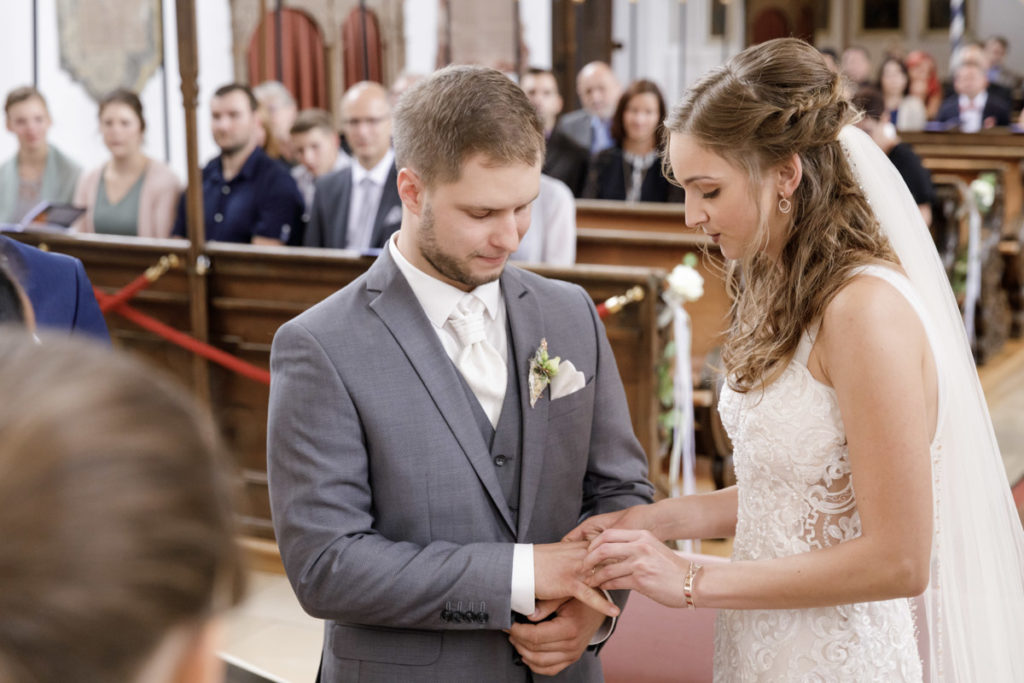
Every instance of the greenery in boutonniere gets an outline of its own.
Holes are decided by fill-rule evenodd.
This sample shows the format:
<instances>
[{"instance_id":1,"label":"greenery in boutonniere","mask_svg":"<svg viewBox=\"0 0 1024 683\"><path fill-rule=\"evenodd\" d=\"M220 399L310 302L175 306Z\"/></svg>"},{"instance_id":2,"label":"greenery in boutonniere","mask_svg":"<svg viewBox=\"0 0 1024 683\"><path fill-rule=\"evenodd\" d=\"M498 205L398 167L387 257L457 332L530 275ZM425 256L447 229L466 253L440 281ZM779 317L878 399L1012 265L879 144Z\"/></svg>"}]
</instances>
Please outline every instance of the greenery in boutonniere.
<instances>
[{"instance_id":1,"label":"greenery in boutonniere","mask_svg":"<svg viewBox=\"0 0 1024 683\"><path fill-rule=\"evenodd\" d=\"M540 345L531 360L528 380L530 393L531 408L557 373L561 357L549 357L546 338L542 338Z\"/></svg>"}]
</instances>

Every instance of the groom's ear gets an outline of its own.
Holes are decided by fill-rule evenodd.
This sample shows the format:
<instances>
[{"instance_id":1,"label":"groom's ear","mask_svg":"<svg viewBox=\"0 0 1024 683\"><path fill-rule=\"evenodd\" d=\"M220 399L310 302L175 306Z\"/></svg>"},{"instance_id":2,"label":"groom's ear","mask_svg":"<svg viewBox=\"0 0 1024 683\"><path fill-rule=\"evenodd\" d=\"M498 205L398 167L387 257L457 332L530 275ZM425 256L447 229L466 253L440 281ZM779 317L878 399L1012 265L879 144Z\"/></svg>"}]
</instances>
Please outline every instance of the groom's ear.
<instances>
[{"instance_id":1,"label":"groom's ear","mask_svg":"<svg viewBox=\"0 0 1024 683\"><path fill-rule=\"evenodd\" d=\"M421 213L423 207L425 187L421 178L416 172L404 166L398 173L397 178L397 188L399 196L405 208L418 217Z\"/></svg>"}]
</instances>

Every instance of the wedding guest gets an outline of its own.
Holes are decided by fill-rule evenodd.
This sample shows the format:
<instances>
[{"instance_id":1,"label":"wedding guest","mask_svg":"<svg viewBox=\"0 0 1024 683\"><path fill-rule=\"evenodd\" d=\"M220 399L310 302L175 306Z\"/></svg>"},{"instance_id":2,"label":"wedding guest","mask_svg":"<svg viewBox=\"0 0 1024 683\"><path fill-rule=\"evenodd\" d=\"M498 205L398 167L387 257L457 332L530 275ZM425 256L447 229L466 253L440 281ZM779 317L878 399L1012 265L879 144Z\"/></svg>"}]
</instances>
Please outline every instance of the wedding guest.
<instances>
[{"instance_id":1,"label":"wedding guest","mask_svg":"<svg viewBox=\"0 0 1024 683\"><path fill-rule=\"evenodd\" d=\"M564 114L556 124L554 134L564 135L565 139L592 155L610 147L613 143L610 130L612 117L621 92L621 86L610 66L604 62L596 61L585 65L577 75L577 93L583 108Z\"/></svg>"},{"instance_id":2,"label":"wedding guest","mask_svg":"<svg viewBox=\"0 0 1024 683\"><path fill-rule=\"evenodd\" d=\"M710 236L742 275L722 359L727 375L719 409L733 444L738 485L712 493L687 496L588 519L568 539L593 538L583 568L592 586L638 590L669 606L719 609L715 640L715 680L921 681L923 674L917 639L921 634L930 681L1024 681L1024 532L1015 509L957 304L931 238L902 180L876 144L853 124L858 118L838 80L811 46L796 39L776 39L749 48L697 81L668 117L669 159L675 176L686 188L686 223ZM733 562L704 566L682 559L662 542L667 539L733 536ZM915 611L909 598L923 593L923 605Z\"/></svg>"},{"instance_id":3,"label":"wedding guest","mask_svg":"<svg viewBox=\"0 0 1024 683\"><path fill-rule=\"evenodd\" d=\"M1003 89L1011 103L1019 103L1024 94L1020 91L1024 80L1020 74L1007 66L1005 62L1006 55L1009 49L1009 42L1004 36L991 36L984 42L984 49L989 65L987 76L990 83Z\"/></svg>"},{"instance_id":4,"label":"wedding guest","mask_svg":"<svg viewBox=\"0 0 1024 683\"><path fill-rule=\"evenodd\" d=\"M174 223L175 209L182 187L173 171L165 164L146 155L142 148L146 125L141 102L136 94L128 90L117 89L102 99L99 106L99 123L103 140L111 155L111 160L82 175L75 192L74 204L86 207L86 212L73 227L77 231L148 237L169 237Z\"/></svg>"},{"instance_id":5,"label":"wedding guest","mask_svg":"<svg viewBox=\"0 0 1024 683\"><path fill-rule=\"evenodd\" d=\"M925 224L930 227L932 223L933 213L932 206L936 199L930 172L924 166L920 158L909 144L902 142L891 124L883 120L885 113L884 99L880 92L872 88L862 88L851 101L864 112L864 117L856 124L876 142L892 163L906 184L920 211Z\"/></svg>"},{"instance_id":6,"label":"wedding guest","mask_svg":"<svg viewBox=\"0 0 1024 683\"><path fill-rule=\"evenodd\" d=\"M867 48L861 45L850 45L841 53L840 70L847 78L847 93L851 96L861 87L869 85L872 71L871 58Z\"/></svg>"},{"instance_id":7,"label":"wedding guest","mask_svg":"<svg viewBox=\"0 0 1024 683\"><path fill-rule=\"evenodd\" d=\"M924 102L927 120L934 120L942 102L942 86L938 76L937 66L933 57L927 52L923 50L914 50L906 55L904 62L907 67L909 79L909 94L917 96Z\"/></svg>"},{"instance_id":8,"label":"wedding guest","mask_svg":"<svg viewBox=\"0 0 1024 683\"><path fill-rule=\"evenodd\" d=\"M296 158L299 163L291 169L291 174L303 196L308 220L308 215L311 210L315 193L315 183L316 179L347 167L351 162L350 157L341 150L339 135L328 112L320 109L308 109L300 112L292 126L290 144Z\"/></svg>"},{"instance_id":9,"label":"wedding guest","mask_svg":"<svg viewBox=\"0 0 1024 683\"><path fill-rule=\"evenodd\" d=\"M944 100L936 117L937 121L958 126L962 132L971 133L997 126L1008 126L1010 121L1010 113L1009 104L997 96L989 93L985 63L969 58L961 60L954 68L954 93Z\"/></svg>"},{"instance_id":10,"label":"wedding guest","mask_svg":"<svg viewBox=\"0 0 1024 683\"><path fill-rule=\"evenodd\" d=\"M544 69L532 68L523 76L520 84L541 119L546 141L545 159L542 171L544 175L554 178L568 186L574 196L581 196L585 185L590 154L588 149L569 135L564 128L556 129L556 124L563 107L563 100L559 93L558 84L553 72Z\"/></svg>"},{"instance_id":11,"label":"wedding guest","mask_svg":"<svg viewBox=\"0 0 1024 683\"><path fill-rule=\"evenodd\" d=\"M30 85L13 89L8 95L5 104L6 127L18 137L18 153L0 167L0 222L16 223L41 202L67 203L71 201L81 170L80 166L47 141L47 134L52 123L46 102L41 93Z\"/></svg>"},{"instance_id":12,"label":"wedding guest","mask_svg":"<svg viewBox=\"0 0 1024 683\"><path fill-rule=\"evenodd\" d=\"M542 173L540 177L539 193L531 208L531 217L530 228L520 241L518 249L509 256L510 261L517 262L543 263L549 265L570 266L575 263L577 230L575 199L572 192L564 182Z\"/></svg>"},{"instance_id":13,"label":"wedding guest","mask_svg":"<svg viewBox=\"0 0 1024 683\"><path fill-rule=\"evenodd\" d=\"M90 281L80 260L65 254L45 251L13 239L5 235L0 235L0 261L18 281L32 304L33 316L40 329L72 335L85 335L101 343L110 344L110 338L106 323L98 304Z\"/></svg>"},{"instance_id":14,"label":"wedding guest","mask_svg":"<svg viewBox=\"0 0 1024 683\"><path fill-rule=\"evenodd\" d=\"M29 331L34 333L35 329L34 312L30 300L15 276L11 273L4 260L0 260L0 326L7 325L16 325L25 327Z\"/></svg>"},{"instance_id":15,"label":"wedding guest","mask_svg":"<svg viewBox=\"0 0 1024 683\"><path fill-rule=\"evenodd\" d=\"M222 614L240 596L242 564L234 533L231 480L226 470L226 455L207 412L176 385L135 359L96 346L44 337L40 345L22 331L0 334L0 394L9 398L0 407L0 613L0 679L7 683L106 683L213 683L223 680L223 664L216 654L221 644Z\"/></svg>"},{"instance_id":16,"label":"wedding guest","mask_svg":"<svg viewBox=\"0 0 1024 683\"><path fill-rule=\"evenodd\" d=\"M211 128L214 140L221 153L204 166L202 178L204 220L206 240L255 244L269 246L300 243L304 227L302 216L304 208L303 198L287 169L272 159L259 147L257 130L260 126L257 101L251 90L243 84L231 83L218 88L210 100ZM172 235L186 237L185 196L179 202Z\"/></svg>"},{"instance_id":17,"label":"wedding guest","mask_svg":"<svg viewBox=\"0 0 1024 683\"><path fill-rule=\"evenodd\" d=\"M264 81L253 88L253 93L257 100L261 114L261 119L264 123L264 140L260 144L271 158L279 159L290 165L298 162L290 143L290 130L298 114L298 109L294 96L280 81Z\"/></svg>"},{"instance_id":18,"label":"wedding guest","mask_svg":"<svg viewBox=\"0 0 1024 683\"><path fill-rule=\"evenodd\" d=\"M558 117L563 107L563 101L559 91L557 80L551 70L536 68L530 68L521 78L520 85L540 117L544 131L545 139L550 139Z\"/></svg>"},{"instance_id":19,"label":"wedding guest","mask_svg":"<svg viewBox=\"0 0 1024 683\"><path fill-rule=\"evenodd\" d=\"M835 50L830 47L819 48L819 52L825 60L830 69L837 72L840 72L839 62L839 58Z\"/></svg>"},{"instance_id":20,"label":"wedding guest","mask_svg":"<svg viewBox=\"0 0 1024 683\"><path fill-rule=\"evenodd\" d=\"M927 119L923 101L918 97L909 93L910 80L908 71L902 60L890 56L884 60L879 70L878 89L884 99L884 119L893 124L897 130L916 131L923 130Z\"/></svg>"},{"instance_id":21,"label":"wedding guest","mask_svg":"<svg viewBox=\"0 0 1024 683\"><path fill-rule=\"evenodd\" d=\"M624 200L629 202L642 201L658 202L681 201L682 193L668 182L663 174L660 161L664 136L663 126L666 110L664 100L657 85L650 80L638 80L630 84L618 102L612 121L613 146L597 155L591 164L585 197Z\"/></svg>"}]
</instances>

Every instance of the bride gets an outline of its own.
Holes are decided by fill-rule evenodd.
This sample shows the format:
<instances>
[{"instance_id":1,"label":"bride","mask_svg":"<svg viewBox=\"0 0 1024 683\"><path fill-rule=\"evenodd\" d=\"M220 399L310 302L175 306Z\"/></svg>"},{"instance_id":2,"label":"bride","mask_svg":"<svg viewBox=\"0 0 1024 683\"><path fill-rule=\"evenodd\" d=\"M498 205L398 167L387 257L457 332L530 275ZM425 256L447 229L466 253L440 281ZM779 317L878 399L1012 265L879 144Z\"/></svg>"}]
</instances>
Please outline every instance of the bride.
<instances>
[{"instance_id":1,"label":"bride","mask_svg":"<svg viewBox=\"0 0 1024 683\"><path fill-rule=\"evenodd\" d=\"M592 540L584 567L594 587L637 590L668 606L719 608L715 642L716 680L873 680L1024 681L1024 542L958 310L920 214L895 170L870 139L853 126L859 115L843 95L842 83L810 45L794 39L779 39L749 48L699 81L668 117L670 166L675 179L686 191L686 222L708 234L741 274L732 323L722 356L728 380L719 408L734 445L737 486L589 518L566 538ZM704 567L676 556L662 541L735 535L733 562ZM918 653L918 636L927 643L924 663Z\"/></svg>"}]
</instances>

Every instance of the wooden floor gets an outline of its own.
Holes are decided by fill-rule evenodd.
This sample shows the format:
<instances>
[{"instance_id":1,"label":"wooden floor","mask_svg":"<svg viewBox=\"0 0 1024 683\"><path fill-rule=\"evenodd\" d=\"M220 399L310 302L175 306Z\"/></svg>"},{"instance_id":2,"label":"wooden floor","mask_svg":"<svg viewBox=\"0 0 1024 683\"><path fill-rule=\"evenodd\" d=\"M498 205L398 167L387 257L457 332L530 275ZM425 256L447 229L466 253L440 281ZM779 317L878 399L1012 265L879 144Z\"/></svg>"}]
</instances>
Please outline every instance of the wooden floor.
<instances>
[{"instance_id":1,"label":"wooden floor","mask_svg":"<svg viewBox=\"0 0 1024 683\"><path fill-rule=\"evenodd\" d=\"M253 570L248 599L229 616L223 653L233 662L257 668L270 680L303 683L314 681L322 640L322 623L301 611L285 577L265 564L262 568ZM1024 340L1014 340L999 354L979 369L979 376L986 394L995 429L1003 454L1010 483L1024 485ZM705 553L726 556L731 553L731 540L703 541L700 550ZM709 463L704 458L698 458L698 490L712 489Z\"/></svg>"}]
</instances>

